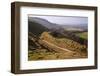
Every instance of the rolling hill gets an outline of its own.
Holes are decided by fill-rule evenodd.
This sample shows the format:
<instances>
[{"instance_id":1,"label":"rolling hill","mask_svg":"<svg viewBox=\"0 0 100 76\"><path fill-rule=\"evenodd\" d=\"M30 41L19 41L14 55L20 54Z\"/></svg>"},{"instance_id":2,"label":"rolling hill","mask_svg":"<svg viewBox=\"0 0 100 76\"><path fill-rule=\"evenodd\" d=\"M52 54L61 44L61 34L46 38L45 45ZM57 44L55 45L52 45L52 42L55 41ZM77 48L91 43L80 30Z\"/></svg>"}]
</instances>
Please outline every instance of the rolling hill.
<instances>
[{"instance_id":1,"label":"rolling hill","mask_svg":"<svg viewBox=\"0 0 100 76\"><path fill-rule=\"evenodd\" d=\"M88 41L86 37L87 37L87 26L73 25L63 25L55 23L52 23L45 19L40 18L36 17L29 17L28 20L28 54L29 58L27 59L32 60L53 59L61 59L78 58L86 58L87 56L87 46L88 48L87 43Z\"/></svg>"}]
</instances>

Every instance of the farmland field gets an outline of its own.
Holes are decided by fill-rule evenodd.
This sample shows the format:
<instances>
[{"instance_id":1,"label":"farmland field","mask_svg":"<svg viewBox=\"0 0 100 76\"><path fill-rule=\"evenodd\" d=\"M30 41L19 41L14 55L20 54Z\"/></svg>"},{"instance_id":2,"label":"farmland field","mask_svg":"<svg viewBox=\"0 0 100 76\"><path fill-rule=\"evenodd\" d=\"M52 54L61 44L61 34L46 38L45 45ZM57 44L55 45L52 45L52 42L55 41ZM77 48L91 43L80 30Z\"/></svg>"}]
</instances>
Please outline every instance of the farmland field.
<instances>
[{"instance_id":1,"label":"farmland field","mask_svg":"<svg viewBox=\"0 0 100 76\"><path fill-rule=\"evenodd\" d=\"M75 34L84 39L86 39L88 38L88 32L84 32L80 33L77 33Z\"/></svg>"}]
</instances>

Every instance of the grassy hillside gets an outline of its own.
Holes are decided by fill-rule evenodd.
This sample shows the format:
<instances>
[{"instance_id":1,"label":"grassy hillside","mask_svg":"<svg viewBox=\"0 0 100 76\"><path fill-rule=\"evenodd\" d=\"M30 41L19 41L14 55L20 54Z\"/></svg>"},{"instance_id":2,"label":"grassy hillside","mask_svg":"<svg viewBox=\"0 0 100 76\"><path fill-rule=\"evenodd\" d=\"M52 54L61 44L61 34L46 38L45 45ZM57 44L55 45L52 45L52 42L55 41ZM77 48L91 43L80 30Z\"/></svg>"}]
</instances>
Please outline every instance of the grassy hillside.
<instances>
[{"instance_id":1,"label":"grassy hillside","mask_svg":"<svg viewBox=\"0 0 100 76\"><path fill-rule=\"evenodd\" d=\"M48 28L47 28L40 24L35 22L29 21L28 23L29 27L28 28L29 32L33 32L32 33L38 36L41 35L44 31L48 31ZM37 31L37 29L38 29L38 30Z\"/></svg>"},{"instance_id":2,"label":"grassy hillside","mask_svg":"<svg viewBox=\"0 0 100 76\"><path fill-rule=\"evenodd\" d=\"M43 32L40 37L39 39L38 42L39 43L43 46L45 47L38 48L33 50L30 49L28 52L28 60L50 60L54 59L52 60L57 59L66 59L81 58L86 58L87 56L87 49L85 45L82 45L77 42L74 41L70 39L65 38L61 37L63 38L59 37L61 38L55 37L54 37L49 33L51 32ZM67 49L73 52L69 52L63 51L65 52L58 52L63 50L57 50L57 47L54 47L42 42L43 43L39 42L39 41L43 41L43 40L47 41L47 42L59 47ZM50 49L52 50L47 50ZM49 47L46 47L47 46Z\"/></svg>"},{"instance_id":3,"label":"grassy hillside","mask_svg":"<svg viewBox=\"0 0 100 76\"><path fill-rule=\"evenodd\" d=\"M51 43L60 47L68 49L74 51L87 51L87 49L85 45L81 45L81 44L70 39L64 38L60 38L54 37L49 33L51 32L43 32L40 38L41 39L45 40Z\"/></svg>"}]
</instances>

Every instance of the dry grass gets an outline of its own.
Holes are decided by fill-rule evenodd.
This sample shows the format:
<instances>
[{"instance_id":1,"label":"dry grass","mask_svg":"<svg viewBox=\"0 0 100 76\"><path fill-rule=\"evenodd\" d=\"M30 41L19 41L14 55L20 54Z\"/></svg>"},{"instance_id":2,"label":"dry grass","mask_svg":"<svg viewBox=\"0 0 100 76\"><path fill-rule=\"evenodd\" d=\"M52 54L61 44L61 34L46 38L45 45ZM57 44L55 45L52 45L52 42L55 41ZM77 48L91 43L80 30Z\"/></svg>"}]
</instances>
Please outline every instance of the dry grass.
<instances>
[{"instance_id":1,"label":"dry grass","mask_svg":"<svg viewBox=\"0 0 100 76\"><path fill-rule=\"evenodd\" d=\"M29 61L34 60L49 60L62 59L72 59L83 58L87 58L87 55L86 54L82 55L82 53L76 53L78 52L73 53L65 52L60 53L62 52L58 53L60 52L52 52L48 51L45 49L38 49L33 51L31 50L29 51L28 58Z\"/></svg>"},{"instance_id":2,"label":"dry grass","mask_svg":"<svg viewBox=\"0 0 100 76\"><path fill-rule=\"evenodd\" d=\"M49 34L49 32L44 32L40 37L41 40L45 40L59 47L71 50L72 51L74 52L64 52L50 51L46 50L48 49L43 48L39 49L31 50L28 51L28 60L31 60L29 61L34 60L48 60L63 59L76 59L83 58L87 58L87 50L86 46L79 44L79 43L69 39L65 38L56 38ZM46 45L50 48L52 46L48 45ZM44 43L41 44L44 45Z\"/></svg>"}]
</instances>

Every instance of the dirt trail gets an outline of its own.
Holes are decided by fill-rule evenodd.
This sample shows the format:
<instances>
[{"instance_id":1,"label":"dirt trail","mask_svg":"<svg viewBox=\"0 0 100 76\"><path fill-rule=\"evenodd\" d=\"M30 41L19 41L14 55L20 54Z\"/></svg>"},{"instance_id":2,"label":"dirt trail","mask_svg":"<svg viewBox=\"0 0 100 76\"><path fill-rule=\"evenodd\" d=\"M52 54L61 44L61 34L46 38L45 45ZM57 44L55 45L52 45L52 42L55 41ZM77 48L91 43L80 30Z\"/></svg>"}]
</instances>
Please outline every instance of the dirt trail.
<instances>
[{"instance_id":1,"label":"dirt trail","mask_svg":"<svg viewBox=\"0 0 100 76\"><path fill-rule=\"evenodd\" d=\"M39 40L40 43L46 47L51 48L49 49L54 50L58 52L68 52L72 53L74 52L64 48L62 48L51 43L45 40Z\"/></svg>"}]
</instances>

